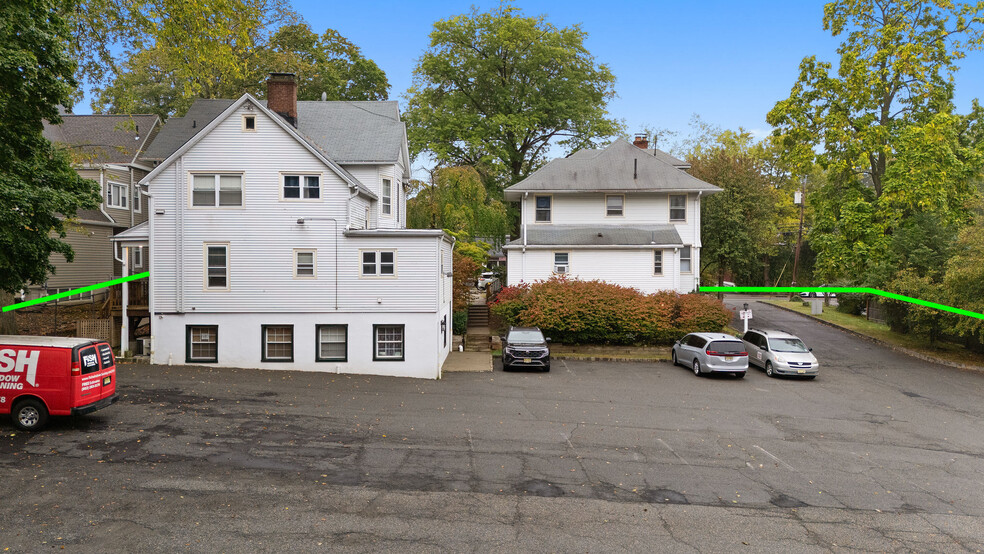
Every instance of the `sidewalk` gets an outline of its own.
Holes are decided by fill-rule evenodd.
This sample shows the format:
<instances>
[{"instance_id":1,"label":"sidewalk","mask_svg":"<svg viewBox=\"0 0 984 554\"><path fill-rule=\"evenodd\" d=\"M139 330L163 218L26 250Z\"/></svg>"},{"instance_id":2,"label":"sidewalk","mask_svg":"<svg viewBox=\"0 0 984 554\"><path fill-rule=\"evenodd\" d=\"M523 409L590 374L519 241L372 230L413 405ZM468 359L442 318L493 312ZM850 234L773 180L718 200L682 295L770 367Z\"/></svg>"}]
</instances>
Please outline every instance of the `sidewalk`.
<instances>
[{"instance_id":1,"label":"sidewalk","mask_svg":"<svg viewBox=\"0 0 984 554\"><path fill-rule=\"evenodd\" d=\"M460 352L455 350L452 350L443 365L442 372L492 372L492 356L490 351L479 352L469 351Z\"/></svg>"}]
</instances>

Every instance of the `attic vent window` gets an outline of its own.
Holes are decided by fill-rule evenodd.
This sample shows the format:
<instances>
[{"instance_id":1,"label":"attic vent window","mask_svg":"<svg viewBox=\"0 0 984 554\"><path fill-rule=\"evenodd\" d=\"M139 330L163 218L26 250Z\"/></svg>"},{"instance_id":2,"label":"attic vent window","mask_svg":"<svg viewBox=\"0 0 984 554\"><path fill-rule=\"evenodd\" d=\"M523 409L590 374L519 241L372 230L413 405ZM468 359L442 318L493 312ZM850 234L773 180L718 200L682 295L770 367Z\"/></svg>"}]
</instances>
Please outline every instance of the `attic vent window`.
<instances>
[{"instance_id":1,"label":"attic vent window","mask_svg":"<svg viewBox=\"0 0 984 554\"><path fill-rule=\"evenodd\" d=\"M243 114L243 125L242 127L243 131L256 131L256 116L252 114Z\"/></svg>"}]
</instances>

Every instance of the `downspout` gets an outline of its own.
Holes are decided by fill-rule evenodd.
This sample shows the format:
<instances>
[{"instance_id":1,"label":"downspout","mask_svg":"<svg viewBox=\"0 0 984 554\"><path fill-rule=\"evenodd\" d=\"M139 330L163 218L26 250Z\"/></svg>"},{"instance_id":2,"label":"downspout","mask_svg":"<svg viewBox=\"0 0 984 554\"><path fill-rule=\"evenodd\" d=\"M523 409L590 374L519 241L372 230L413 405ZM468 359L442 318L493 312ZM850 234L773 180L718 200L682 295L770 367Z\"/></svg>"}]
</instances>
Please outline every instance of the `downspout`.
<instances>
[{"instance_id":1,"label":"downspout","mask_svg":"<svg viewBox=\"0 0 984 554\"><path fill-rule=\"evenodd\" d=\"M176 272L175 292L176 302L175 311L178 313L184 313L183 285L184 280L183 265L184 252L183 235L183 213L186 200L186 181L183 168L183 155L176 160L175 177L178 185L177 189L175 207L175 223L174 228L176 252L175 250Z\"/></svg>"},{"instance_id":2,"label":"downspout","mask_svg":"<svg viewBox=\"0 0 984 554\"><path fill-rule=\"evenodd\" d=\"M153 364L155 348L154 319L155 313L155 297L153 271L154 262L153 261L154 227L153 196L148 192L146 193L140 192L148 198L145 206L147 210L148 222L148 240L147 267L150 274L148 278L148 309L150 329L150 343L149 354L151 362Z\"/></svg>"},{"instance_id":3,"label":"downspout","mask_svg":"<svg viewBox=\"0 0 984 554\"><path fill-rule=\"evenodd\" d=\"M129 228L132 228L134 225L134 204L133 199L140 193L134 186L134 181L133 168L129 166L129 187L131 198L129 208Z\"/></svg>"},{"instance_id":4,"label":"downspout","mask_svg":"<svg viewBox=\"0 0 984 554\"><path fill-rule=\"evenodd\" d=\"M115 219L110 216L105 210L105 191L106 193L105 184L105 167L100 167L100 174L101 200L99 205L99 209L101 213L105 216L108 221L115 223Z\"/></svg>"},{"instance_id":5,"label":"downspout","mask_svg":"<svg viewBox=\"0 0 984 554\"><path fill-rule=\"evenodd\" d=\"M129 282L123 282L121 285L121 326L120 333L121 335L120 358L125 358L126 354L129 349L129 324L127 311L128 305L128 288ZM130 247L126 246L122 247L123 256L120 258L116 256L116 247L114 243L114 259L121 262L122 268L122 277L128 277L129 265Z\"/></svg>"},{"instance_id":6,"label":"downspout","mask_svg":"<svg viewBox=\"0 0 984 554\"><path fill-rule=\"evenodd\" d=\"M526 208L529 192L525 192L521 204L521 215L523 242L522 254L520 264L521 262L522 269L520 273L520 282L525 282L525 256L527 244L527 231Z\"/></svg>"},{"instance_id":7,"label":"downspout","mask_svg":"<svg viewBox=\"0 0 984 554\"><path fill-rule=\"evenodd\" d=\"M703 191L699 190L696 198L695 217L695 223L693 249L692 255L694 267L694 290L699 291L700 283L700 258L699 253L701 217L700 200Z\"/></svg>"}]
</instances>

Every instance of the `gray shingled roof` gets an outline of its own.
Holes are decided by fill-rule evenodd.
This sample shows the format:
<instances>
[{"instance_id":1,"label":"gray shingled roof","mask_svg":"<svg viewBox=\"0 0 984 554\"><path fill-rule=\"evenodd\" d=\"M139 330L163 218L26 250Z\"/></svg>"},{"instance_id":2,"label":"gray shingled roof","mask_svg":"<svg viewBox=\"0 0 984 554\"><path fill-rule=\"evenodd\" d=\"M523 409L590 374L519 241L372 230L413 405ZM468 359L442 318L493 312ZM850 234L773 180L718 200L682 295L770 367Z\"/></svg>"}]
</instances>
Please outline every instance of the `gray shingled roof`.
<instances>
[{"instance_id":1,"label":"gray shingled roof","mask_svg":"<svg viewBox=\"0 0 984 554\"><path fill-rule=\"evenodd\" d=\"M691 164L683 160L677 158L661 150L653 148L654 149L647 149L647 152L660 159L680 169L690 169Z\"/></svg>"},{"instance_id":2,"label":"gray shingled roof","mask_svg":"<svg viewBox=\"0 0 984 554\"><path fill-rule=\"evenodd\" d=\"M336 163L395 162L399 159L405 135L405 125L399 118L398 102L392 101L380 102L366 101L298 101L298 132ZM182 118L171 118L158 135L143 158L154 161L162 161L171 155L235 101L228 99L198 99Z\"/></svg>"},{"instance_id":3,"label":"gray shingled roof","mask_svg":"<svg viewBox=\"0 0 984 554\"><path fill-rule=\"evenodd\" d=\"M564 246L633 246L656 245L667 246L684 245L674 225L644 225L596 226L590 227L571 225L545 225L541 227L529 225L527 229L527 244L536 246L541 245ZM506 244L506 248L524 245L521 237Z\"/></svg>"},{"instance_id":4,"label":"gray shingled roof","mask_svg":"<svg viewBox=\"0 0 984 554\"><path fill-rule=\"evenodd\" d=\"M62 123L55 126L45 120L43 134L51 142L70 148L74 157L85 163L95 164L108 163L126 164L132 162L137 156L141 147L145 147L148 135L154 133L159 119L157 115L82 115L64 114Z\"/></svg>"},{"instance_id":5,"label":"gray shingled roof","mask_svg":"<svg viewBox=\"0 0 984 554\"><path fill-rule=\"evenodd\" d=\"M579 151L569 157L553 160L522 181L505 189L505 200L518 200L523 192L553 191L558 192L621 191L702 191L706 193L718 192L722 189L694 177L665 160L663 156L653 156L622 139L618 139L604 149Z\"/></svg>"}]
</instances>

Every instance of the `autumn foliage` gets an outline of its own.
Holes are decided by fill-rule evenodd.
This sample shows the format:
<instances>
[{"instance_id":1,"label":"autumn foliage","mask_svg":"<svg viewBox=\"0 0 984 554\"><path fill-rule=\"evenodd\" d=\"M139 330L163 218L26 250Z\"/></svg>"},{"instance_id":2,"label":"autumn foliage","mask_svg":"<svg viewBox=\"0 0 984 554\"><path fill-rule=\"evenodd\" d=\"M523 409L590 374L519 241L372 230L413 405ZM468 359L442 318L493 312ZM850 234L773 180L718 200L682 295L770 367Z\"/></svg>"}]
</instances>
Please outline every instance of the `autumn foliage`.
<instances>
[{"instance_id":1,"label":"autumn foliage","mask_svg":"<svg viewBox=\"0 0 984 554\"><path fill-rule=\"evenodd\" d=\"M634 289L599 281L586 281L563 278L555 278L550 280L504 288L490 305L490 311L508 325L537 326L556 341L568 344L602 343L607 344L667 344L687 333L699 331L712 332L720 331L732 316L723 303L714 298L699 294L680 294L668 291L646 295Z\"/></svg>"}]
</instances>

